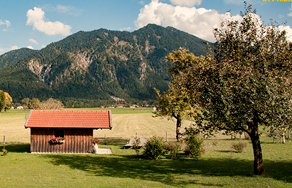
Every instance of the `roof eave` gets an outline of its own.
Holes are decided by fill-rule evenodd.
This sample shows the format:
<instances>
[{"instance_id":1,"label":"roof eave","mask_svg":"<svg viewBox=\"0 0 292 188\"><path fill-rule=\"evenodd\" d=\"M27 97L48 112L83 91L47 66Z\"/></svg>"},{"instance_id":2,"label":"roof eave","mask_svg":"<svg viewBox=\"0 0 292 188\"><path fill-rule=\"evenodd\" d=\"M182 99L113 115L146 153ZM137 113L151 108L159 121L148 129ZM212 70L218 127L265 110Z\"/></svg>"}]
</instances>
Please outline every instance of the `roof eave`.
<instances>
[{"instance_id":1,"label":"roof eave","mask_svg":"<svg viewBox=\"0 0 292 188\"><path fill-rule=\"evenodd\" d=\"M26 128L30 128L26 126L31 115L32 111L31 109L30 111L27 118L25 123L24 126Z\"/></svg>"},{"instance_id":2,"label":"roof eave","mask_svg":"<svg viewBox=\"0 0 292 188\"><path fill-rule=\"evenodd\" d=\"M109 117L110 123L109 128L111 131L113 123L112 122L112 115L111 110L108 111L109 115Z\"/></svg>"}]
</instances>

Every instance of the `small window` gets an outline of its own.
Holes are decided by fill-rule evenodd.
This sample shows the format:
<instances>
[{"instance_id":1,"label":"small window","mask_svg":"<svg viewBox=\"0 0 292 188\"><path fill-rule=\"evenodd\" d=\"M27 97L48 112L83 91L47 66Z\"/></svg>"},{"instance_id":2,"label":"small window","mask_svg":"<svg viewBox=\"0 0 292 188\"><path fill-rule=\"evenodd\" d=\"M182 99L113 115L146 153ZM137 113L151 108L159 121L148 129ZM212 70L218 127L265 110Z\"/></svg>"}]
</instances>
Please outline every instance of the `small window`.
<instances>
[{"instance_id":1,"label":"small window","mask_svg":"<svg viewBox=\"0 0 292 188\"><path fill-rule=\"evenodd\" d=\"M64 130L55 130L55 137L64 137Z\"/></svg>"}]
</instances>

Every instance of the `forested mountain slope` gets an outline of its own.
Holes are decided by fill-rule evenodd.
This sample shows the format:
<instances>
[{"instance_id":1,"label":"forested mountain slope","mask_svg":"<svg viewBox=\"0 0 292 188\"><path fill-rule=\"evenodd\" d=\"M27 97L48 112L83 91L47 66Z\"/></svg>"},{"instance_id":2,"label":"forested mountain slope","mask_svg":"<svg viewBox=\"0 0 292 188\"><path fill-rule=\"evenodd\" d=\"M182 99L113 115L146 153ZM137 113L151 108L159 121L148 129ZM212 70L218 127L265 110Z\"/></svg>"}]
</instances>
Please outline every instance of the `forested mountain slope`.
<instances>
[{"instance_id":1,"label":"forested mountain slope","mask_svg":"<svg viewBox=\"0 0 292 188\"><path fill-rule=\"evenodd\" d=\"M4 54L0 56L0 69L4 68L16 63L25 57L31 54L37 50L32 50L28 48L20 48L22 49L14 50L13 50Z\"/></svg>"},{"instance_id":2,"label":"forested mountain slope","mask_svg":"<svg viewBox=\"0 0 292 188\"><path fill-rule=\"evenodd\" d=\"M165 58L166 55L174 50L183 49L187 49L196 55L205 55L207 48L204 41L194 36L170 27L166 28L152 24L150 24L142 28L133 32L117 31L110 31L105 29L101 29L89 32L85 32L81 31L66 38L60 41L49 45L40 51L36 51L10 66L4 69L0 69L0 89L9 93L13 98L18 100L26 97L44 99L51 97L63 100L68 99L98 99L105 100L110 99L110 96L114 96L128 100L135 99L144 100L155 99L153 88L155 87L162 91L167 91L170 78L168 71L168 63Z\"/></svg>"}]
</instances>

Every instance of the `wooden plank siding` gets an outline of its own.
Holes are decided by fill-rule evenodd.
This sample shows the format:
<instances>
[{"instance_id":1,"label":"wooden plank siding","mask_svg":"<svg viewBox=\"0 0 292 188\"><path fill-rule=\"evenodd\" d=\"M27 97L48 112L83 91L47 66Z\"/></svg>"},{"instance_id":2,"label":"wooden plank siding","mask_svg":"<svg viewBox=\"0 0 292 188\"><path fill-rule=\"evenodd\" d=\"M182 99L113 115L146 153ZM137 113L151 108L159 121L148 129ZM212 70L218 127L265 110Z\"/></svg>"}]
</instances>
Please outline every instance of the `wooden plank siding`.
<instances>
[{"instance_id":1,"label":"wooden plank siding","mask_svg":"<svg viewBox=\"0 0 292 188\"><path fill-rule=\"evenodd\" d=\"M45 128L31 128L31 139L30 152L35 153L92 153L93 129L71 128L66 129L66 128L63 129L64 131L65 142L61 144L53 144L49 143L50 140L55 137L54 132L54 131L59 129Z\"/></svg>"}]
</instances>

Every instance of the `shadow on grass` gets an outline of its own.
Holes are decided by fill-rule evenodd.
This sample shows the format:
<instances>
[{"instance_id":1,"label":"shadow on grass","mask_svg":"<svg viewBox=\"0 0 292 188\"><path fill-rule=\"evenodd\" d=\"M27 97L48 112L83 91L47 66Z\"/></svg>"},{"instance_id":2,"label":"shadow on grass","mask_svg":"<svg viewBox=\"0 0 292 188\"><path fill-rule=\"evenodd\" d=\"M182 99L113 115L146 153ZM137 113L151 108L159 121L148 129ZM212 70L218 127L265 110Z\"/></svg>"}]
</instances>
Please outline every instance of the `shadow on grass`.
<instances>
[{"instance_id":1,"label":"shadow on grass","mask_svg":"<svg viewBox=\"0 0 292 188\"><path fill-rule=\"evenodd\" d=\"M118 138L114 137L107 137L109 138L104 139L106 138L94 138L98 140L103 144L106 145L125 145L128 141L129 143L129 139Z\"/></svg>"},{"instance_id":2,"label":"shadow on grass","mask_svg":"<svg viewBox=\"0 0 292 188\"><path fill-rule=\"evenodd\" d=\"M201 179L197 176L215 177L222 176L227 176L231 177L236 176L248 177L253 176L253 161L247 160L242 160L226 158L216 159L202 159L197 161L192 159L188 159L172 160L168 159L155 161L142 159L129 155L120 156L116 155L109 156L87 155L45 155L41 157L53 159L50 162L55 165L66 165L73 169L78 169L89 173L95 176L105 176L121 178L128 178L145 180L163 183L167 185L179 186L184 185L197 185L223 187L230 186L223 183L207 184L197 181ZM265 160L265 165L267 177L287 182L292 183L291 173L289 173L292 166L291 162L274 162L269 160Z\"/></svg>"},{"instance_id":3,"label":"shadow on grass","mask_svg":"<svg viewBox=\"0 0 292 188\"><path fill-rule=\"evenodd\" d=\"M234 152L234 151L230 149L231 150L217 150L216 152L229 153Z\"/></svg>"},{"instance_id":4,"label":"shadow on grass","mask_svg":"<svg viewBox=\"0 0 292 188\"><path fill-rule=\"evenodd\" d=\"M11 144L9 145L5 145L5 149L9 152L23 153L31 151L30 150L30 144ZM4 145L1 145L0 147L2 151L2 148L4 148Z\"/></svg>"}]
</instances>

